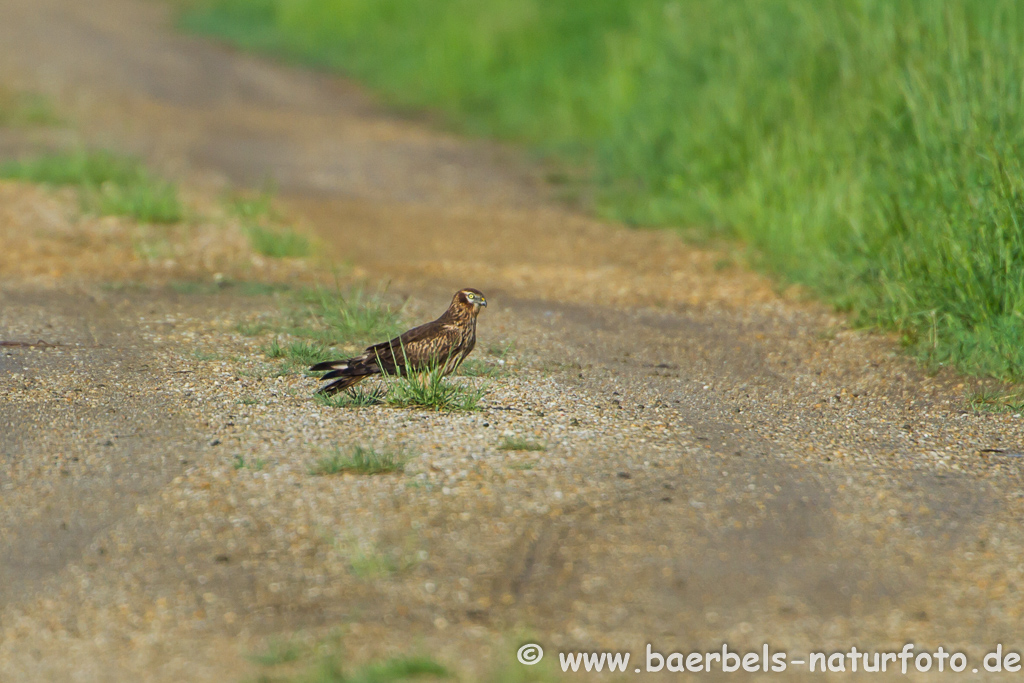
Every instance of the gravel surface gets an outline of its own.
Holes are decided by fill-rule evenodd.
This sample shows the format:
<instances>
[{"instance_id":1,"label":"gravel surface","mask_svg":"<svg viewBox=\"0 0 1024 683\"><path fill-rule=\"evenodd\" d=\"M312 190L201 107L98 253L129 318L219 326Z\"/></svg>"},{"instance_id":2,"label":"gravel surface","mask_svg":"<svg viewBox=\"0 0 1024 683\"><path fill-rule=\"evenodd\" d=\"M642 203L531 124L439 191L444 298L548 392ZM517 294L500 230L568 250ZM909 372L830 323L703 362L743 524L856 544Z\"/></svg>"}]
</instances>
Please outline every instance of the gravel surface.
<instances>
[{"instance_id":1,"label":"gravel surface","mask_svg":"<svg viewBox=\"0 0 1024 683\"><path fill-rule=\"evenodd\" d=\"M723 261L723 254L687 248L667 235L635 232L594 222L550 203L496 152L390 117L348 85L271 65L167 32L165 12L156 3L98 0L87 8L60 0L10 0L0 7L0 68L76 100L86 141L116 138L180 172L196 202L213 205L224 182L289 171L285 205L321 238L325 253L352 260L341 281L386 278L409 323L436 317L458 286L478 286L489 296L475 356L495 369L480 411L449 414L387 407L328 408L310 399L316 379L277 370L261 349L274 333L244 337L237 324L278 315L288 295L185 294L163 284L171 278L231 272L281 282L332 281L317 263L262 264L238 241L213 268L195 246L203 230L179 233L173 268L120 246L139 226L71 217L61 194L1 184L0 233L5 245L24 244L39 215L58 216L23 249L58 248L59 268L2 271L0 341L47 342L0 349L0 681L218 681L251 678L263 670L245 657L282 637L313 645L340 637L348 660L362 662L400 653L429 652L473 682L506 665L517 645L532 637L549 651L604 648L643 654L647 642L664 651L772 647L772 651L899 650L905 642L965 651L975 664L997 643L1014 650L1021 617L1021 418L1015 413L974 413L966 398L979 384L945 371L929 375L901 355L893 338L853 331L839 318ZM356 443L408 456L404 473L311 475L316 458ZM359 168L326 189L313 182L338 153ZM541 451L499 450L513 436L545 445ZM146 286L110 287L126 273ZM504 359L487 351L510 342L515 348Z\"/></svg>"}]
</instances>

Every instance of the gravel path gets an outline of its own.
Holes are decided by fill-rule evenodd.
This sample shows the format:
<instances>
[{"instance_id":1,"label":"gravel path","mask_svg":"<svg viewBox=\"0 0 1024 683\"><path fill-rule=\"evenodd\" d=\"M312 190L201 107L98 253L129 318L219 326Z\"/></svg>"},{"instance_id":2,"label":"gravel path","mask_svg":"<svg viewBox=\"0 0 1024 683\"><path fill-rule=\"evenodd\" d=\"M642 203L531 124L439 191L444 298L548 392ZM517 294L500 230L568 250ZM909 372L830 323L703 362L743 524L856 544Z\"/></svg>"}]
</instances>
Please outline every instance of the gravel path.
<instances>
[{"instance_id":1,"label":"gravel path","mask_svg":"<svg viewBox=\"0 0 1024 683\"><path fill-rule=\"evenodd\" d=\"M931 377L901 356L892 338L856 332L819 307L775 294L763 280L659 233L636 232L593 222L551 202L509 152L463 142L386 114L350 85L273 65L168 32L164 6L131 0L8 0L0 6L0 74L48 89L77 113L83 138L136 150L179 176L196 196L212 196L227 184L278 180L293 215L318 234L328 255L353 262L352 275L390 279L396 302L409 295L408 320L426 320L442 310L455 286L478 286L491 303L480 319L481 358L497 366L490 344L515 342L478 413L444 414L388 408L334 409L310 401L314 379L268 372L260 338L240 335L236 325L280 310L281 295L180 294L164 287L111 290L101 267L6 275L0 286L0 340L43 340L59 346L0 347L0 680L107 681L239 680L260 670L244 656L278 637L318 643L339 632L349 659L361 662L400 652L431 652L474 682L506 661L528 634L555 650L606 648L642 654L647 642L664 651L721 648L790 650L900 649L905 642L965 651L975 664L997 643L1014 650L1021 617L1021 419L1016 414L974 414L964 400L973 383L945 371ZM356 443L400 451L411 458L402 474L312 476L308 466L331 448ZM546 444L542 452L499 451L502 439L515 436ZM79 229L91 235L106 224L86 221Z\"/></svg>"}]
</instances>

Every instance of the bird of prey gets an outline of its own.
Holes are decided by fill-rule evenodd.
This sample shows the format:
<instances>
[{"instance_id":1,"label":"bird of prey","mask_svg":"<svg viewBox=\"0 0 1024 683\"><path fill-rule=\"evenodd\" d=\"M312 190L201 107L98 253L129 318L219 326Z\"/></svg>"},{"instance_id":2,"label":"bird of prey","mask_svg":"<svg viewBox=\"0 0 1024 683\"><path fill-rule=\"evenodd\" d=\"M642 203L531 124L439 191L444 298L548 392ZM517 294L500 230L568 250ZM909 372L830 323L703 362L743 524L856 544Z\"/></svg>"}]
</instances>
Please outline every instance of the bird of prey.
<instances>
[{"instance_id":1,"label":"bird of prey","mask_svg":"<svg viewBox=\"0 0 1024 683\"><path fill-rule=\"evenodd\" d=\"M444 375L454 372L474 348L476 340L476 321L481 308L487 306L487 301L479 290L466 287L455 294L447 310L436 320L416 327L393 339L370 346L361 355L346 359L319 363L309 369L314 372L328 371L319 379L330 382L319 389L318 393L332 394L346 389L374 374L403 375L438 370Z\"/></svg>"}]
</instances>

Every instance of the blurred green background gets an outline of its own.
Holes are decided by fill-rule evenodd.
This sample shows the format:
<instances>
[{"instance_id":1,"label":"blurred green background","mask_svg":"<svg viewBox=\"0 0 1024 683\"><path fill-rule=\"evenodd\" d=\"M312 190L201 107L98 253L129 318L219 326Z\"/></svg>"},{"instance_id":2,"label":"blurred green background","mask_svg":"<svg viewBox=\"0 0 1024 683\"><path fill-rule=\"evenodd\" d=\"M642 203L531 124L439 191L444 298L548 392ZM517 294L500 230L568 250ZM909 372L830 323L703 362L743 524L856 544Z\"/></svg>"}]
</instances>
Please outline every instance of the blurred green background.
<instances>
[{"instance_id":1,"label":"blurred green background","mask_svg":"<svg viewBox=\"0 0 1024 683\"><path fill-rule=\"evenodd\" d=\"M1024 378L1024 101L1024 6L1012 0L280 0L199 0L181 19L187 28L351 75L374 87L392 104L437 110L462 131L520 142L587 173L599 215L637 225L697 228L705 235L741 239L755 264L784 280L803 284L865 324L898 330L912 352L934 364L954 364L963 371L1007 379Z\"/></svg>"}]
</instances>

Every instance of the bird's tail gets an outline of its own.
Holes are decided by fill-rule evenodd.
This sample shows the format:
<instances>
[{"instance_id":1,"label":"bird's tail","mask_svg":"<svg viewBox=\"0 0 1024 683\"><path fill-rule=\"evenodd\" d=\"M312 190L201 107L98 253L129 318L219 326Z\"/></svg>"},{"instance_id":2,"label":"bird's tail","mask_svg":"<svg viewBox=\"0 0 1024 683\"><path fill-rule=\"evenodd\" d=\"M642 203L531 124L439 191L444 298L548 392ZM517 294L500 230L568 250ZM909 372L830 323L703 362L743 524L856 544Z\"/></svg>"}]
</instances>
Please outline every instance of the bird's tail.
<instances>
[{"instance_id":1,"label":"bird's tail","mask_svg":"<svg viewBox=\"0 0 1024 683\"><path fill-rule=\"evenodd\" d=\"M343 391L365 379L366 375L350 376L342 377L328 383L317 390L316 394L334 394Z\"/></svg>"},{"instance_id":2,"label":"bird's tail","mask_svg":"<svg viewBox=\"0 0 1024 683\"><path fill-rule=\"evenodd\" d=\"M380 370L375 361L371 360L369 356L365 355L345 360L322 362L311 367L309 371L316 372L328 371L319 380L324 381L333 380L319 389L316 393L333 394L353 386L367 377L374 374L378 374Z\"/></svg>"}]
</instances>

